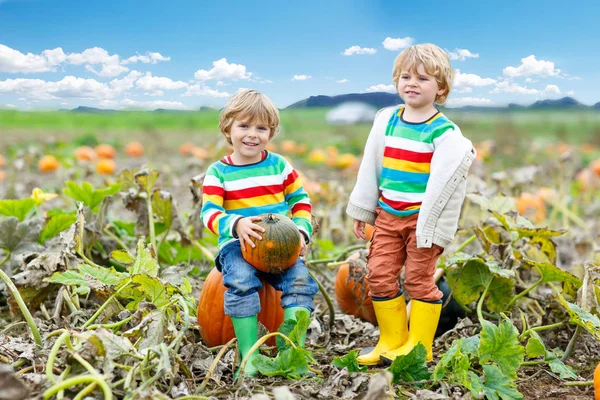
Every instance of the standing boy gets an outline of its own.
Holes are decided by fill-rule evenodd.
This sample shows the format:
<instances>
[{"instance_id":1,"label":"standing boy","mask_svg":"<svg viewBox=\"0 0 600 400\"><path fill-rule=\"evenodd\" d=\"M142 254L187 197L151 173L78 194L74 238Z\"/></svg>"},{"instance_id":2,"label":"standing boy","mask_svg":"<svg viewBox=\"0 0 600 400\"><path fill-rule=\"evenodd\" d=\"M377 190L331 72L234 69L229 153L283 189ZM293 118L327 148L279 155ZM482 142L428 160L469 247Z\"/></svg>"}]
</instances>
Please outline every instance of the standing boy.
<instances>
[{"instance_id":1,"label":"standing boy","mask_svg":"<svg viewBox=\"0 0 600 400\"><path fill-rule=\"evenodd\" d=\"M434 104L443 104L449 95L453 78L453 72L448 57L439 47L432 44L422 44L407 48L395 60L392 76L398 92L405 105L381 109L376 117L367 141L355 187L350 196L347 212L354 220L354 234L364 239L365 222L375 226L368 257L368 279L375 312L380 329L380 339L372 351L357 358L360 363L368 365L378 364L382 360L392 361L399 355L408 354L420 341L427 350L427 360L431 361L433 339L439 321L442 294L433 279L437 260L447 245L453 240L466 190L466 175L475 155L472 143L462 135L460 129L437 109ZM397 280L404 266L406 270L405 287L412 300L409 332L405 300Z\"/></svg>"},{"instance_id":2,"label":"standing boy","mask_svg":"<svg viewBox=\"0 0 600 400\"><path fill-rule=\"evenodd\" d=\"M304 255L309 238L312 233L310 200L291 164L283 157L264 149L278 131L279 121L278 111L269 98L255 90L243 89L232 96L220 114L220 129L233 149L233 153L214 163L208 168L203 185L203 203L201 217L206 227L219 237L219 253L215 261L218 270L223 273L223 283L228 289L224 296L225 314L231 316L242 359L258 339L257 315L261 307L258 292L262 287L260 276L276 289L283 292L281 301L285 320L296 319L296 312L301 311L309 315L314 309L313 298L319 287L309 274L306 266L300 256L293 266L279 274L262 273L244 260L240 247L249 246L254 247L251 237L261 240L264 229L255 223L261 220L259 214L270 213L290 215L300 232L301 250L300 255ZM246 368L246 375L257 376L256 369L250 361Z\"/></svg>"}]
</instances>

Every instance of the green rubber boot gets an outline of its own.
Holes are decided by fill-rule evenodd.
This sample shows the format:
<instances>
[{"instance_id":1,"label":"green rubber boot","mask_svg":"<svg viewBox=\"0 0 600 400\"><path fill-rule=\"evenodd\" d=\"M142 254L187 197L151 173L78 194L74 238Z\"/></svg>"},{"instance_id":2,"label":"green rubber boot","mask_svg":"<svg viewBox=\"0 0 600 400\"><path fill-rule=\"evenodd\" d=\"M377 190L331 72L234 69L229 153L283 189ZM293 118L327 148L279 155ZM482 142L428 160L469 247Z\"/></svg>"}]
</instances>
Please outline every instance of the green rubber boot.
<instances>
[{"instance_id":1,"label":"green rubber boot","mask_svg":"<svg viewBox=\"0 0 600 400\"><path fill-rule=\"evenodd\" d=\"M258 340L258 324L257 315L241 318L237 318L231 317L236 337L238 341L238 346L240 353L241 359L240 361L244 359L250 350ZM254 377L258 375L258 371L252 363L252 361L257 352L254 352L247 363L245 367L244 375L247 376ZM239 367L233 375L236 380L239 373Z\"/></svg>"},{"instance_id":2,"label":"green rubber boot","mask_svg":"<svg viewBox=\"0 0 600 400\"><path fill-rule=\"evenodd\" d=\"M296 316L296 312L300 311L301 312L306 313L306 315L310 317L310 310L304 307L289 307L284 309L284 321L286 320L290 320L297 321ZM304 347L306 336L306 332L301 336L300 340L300 344L303 348Z\"/></svg>"}]
</instances>

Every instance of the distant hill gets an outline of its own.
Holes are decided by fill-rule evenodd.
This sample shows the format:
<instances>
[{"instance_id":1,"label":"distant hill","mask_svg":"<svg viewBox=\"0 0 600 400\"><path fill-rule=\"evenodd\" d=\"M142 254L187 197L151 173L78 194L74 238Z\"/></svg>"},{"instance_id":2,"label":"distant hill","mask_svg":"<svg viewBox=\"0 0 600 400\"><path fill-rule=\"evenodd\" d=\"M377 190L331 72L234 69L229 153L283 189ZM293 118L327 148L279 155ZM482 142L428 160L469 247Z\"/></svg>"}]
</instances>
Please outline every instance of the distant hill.
<instances>
[{"instance_id":1,"label":"distant hill","mask_svg":"<svg viewBox=\"0 0 600 400\"><path fill-rule=\"evenodd\" d=\"M372 92L370 93L355 93L333 96L327 96L323 95L313 96L295 103L285 108L286 109L314 107L333 107L346 102L362 102L370 104L378 108L382 108L399 104L403 104L403 100L395 93L379 92Z\"/></svg>"},{"instance_id":2,"label":"distant hill","mask_svg":"<svg viewBox=\"0 0 600 400\"><path fill-rule=\"evenodd\" d=\"M553 100L549 99L545 100L540 100L529 106L528 108L533 109L562 108L590 108L590 107L582 104L576 100L570 97L564 97L564 98Z\"/></svg>"},{"instance_id":3,"label":"distant hill","mask_svg":"<svg viewBox=\"0 0 600 400\"><path fill-rule=\"evenodd\" d=\"M79 113L110 113L118 111L116 110L106 109L102 109L91 107L84 106L80 106L70 111L72 112Z\"/></svg>"}]
</instances>

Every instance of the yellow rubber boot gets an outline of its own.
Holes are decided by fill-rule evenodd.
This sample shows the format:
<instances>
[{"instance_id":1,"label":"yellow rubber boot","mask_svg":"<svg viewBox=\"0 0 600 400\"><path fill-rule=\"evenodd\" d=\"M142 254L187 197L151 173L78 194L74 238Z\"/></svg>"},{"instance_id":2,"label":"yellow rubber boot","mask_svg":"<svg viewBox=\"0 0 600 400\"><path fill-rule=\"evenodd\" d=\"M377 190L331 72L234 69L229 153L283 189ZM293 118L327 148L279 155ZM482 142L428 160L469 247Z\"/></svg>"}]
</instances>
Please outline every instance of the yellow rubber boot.
<instances>
[{"instance_id":1,"label":"yellow rubber boot","mask_svg":"<svg viewBox=\"0 0 600 400\"><path fill-rule=\"evenodd\" d=\"M416 300L412 300L412 306L410 320L410 330L408 339L405 344L398 348L387 351L380 357L387 362L393 362L396 357L400 355L407 355L419 342L424 345L427 351L427 361L431 361L433 357L432 352L432 347L435 334L438 324L442 307L442 303L432 303Z\"/></svg>"},{"instance_id":2,"label":"yellow rubber boot","mask_svg":"<svg viewBox=\"0 0 600 400\"><path fill-rule=\"evenodd\" d=\"M376 346L371 352L357 357L357 361L361 364L366 365L375 365L381 363L381 355L389 350L397 348L406 342L408 335L406 303L403 295L390 300L376 301L372 302L377 320L380 330L380 335L379 340Z\"/></svg>"}]
</instances>

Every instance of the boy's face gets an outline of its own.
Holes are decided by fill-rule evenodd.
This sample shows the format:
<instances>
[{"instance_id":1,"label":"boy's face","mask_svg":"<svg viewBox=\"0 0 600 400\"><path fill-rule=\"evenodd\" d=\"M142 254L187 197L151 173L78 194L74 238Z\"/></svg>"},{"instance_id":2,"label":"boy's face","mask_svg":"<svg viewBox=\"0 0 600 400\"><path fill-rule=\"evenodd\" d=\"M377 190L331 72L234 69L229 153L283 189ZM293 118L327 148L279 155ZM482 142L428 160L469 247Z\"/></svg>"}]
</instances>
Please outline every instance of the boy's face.
<instances>
[{"instance_id":1,"label":"boy's face","mask_svg":"<svg viewBox=\"0 0 600 400\"><path fill-rule=\"evenodd\" d=\"M412 108L419 109L427 108L432 106L435 100L436 96L444 93L446 89L440 89L436 79L425 71L423 64L419 64L416 71L402 70L398 82L397 90L400 96L404 101L406 105Z\"/></svg>"},{"instance_id":2,"label":"boy's face","mask_svg":"<svg viewBox=\"0 0 600 400\"><path fill-rule=\"evenodd\" d=\"M251 123L247 121L235 119L232 125L229 135L234 151L232 155L233 159L236 164L251 164L260 161L262 157L262 153L270 139L271 129L265 124L258 122Z\"/></svg>"}]
</instances>

